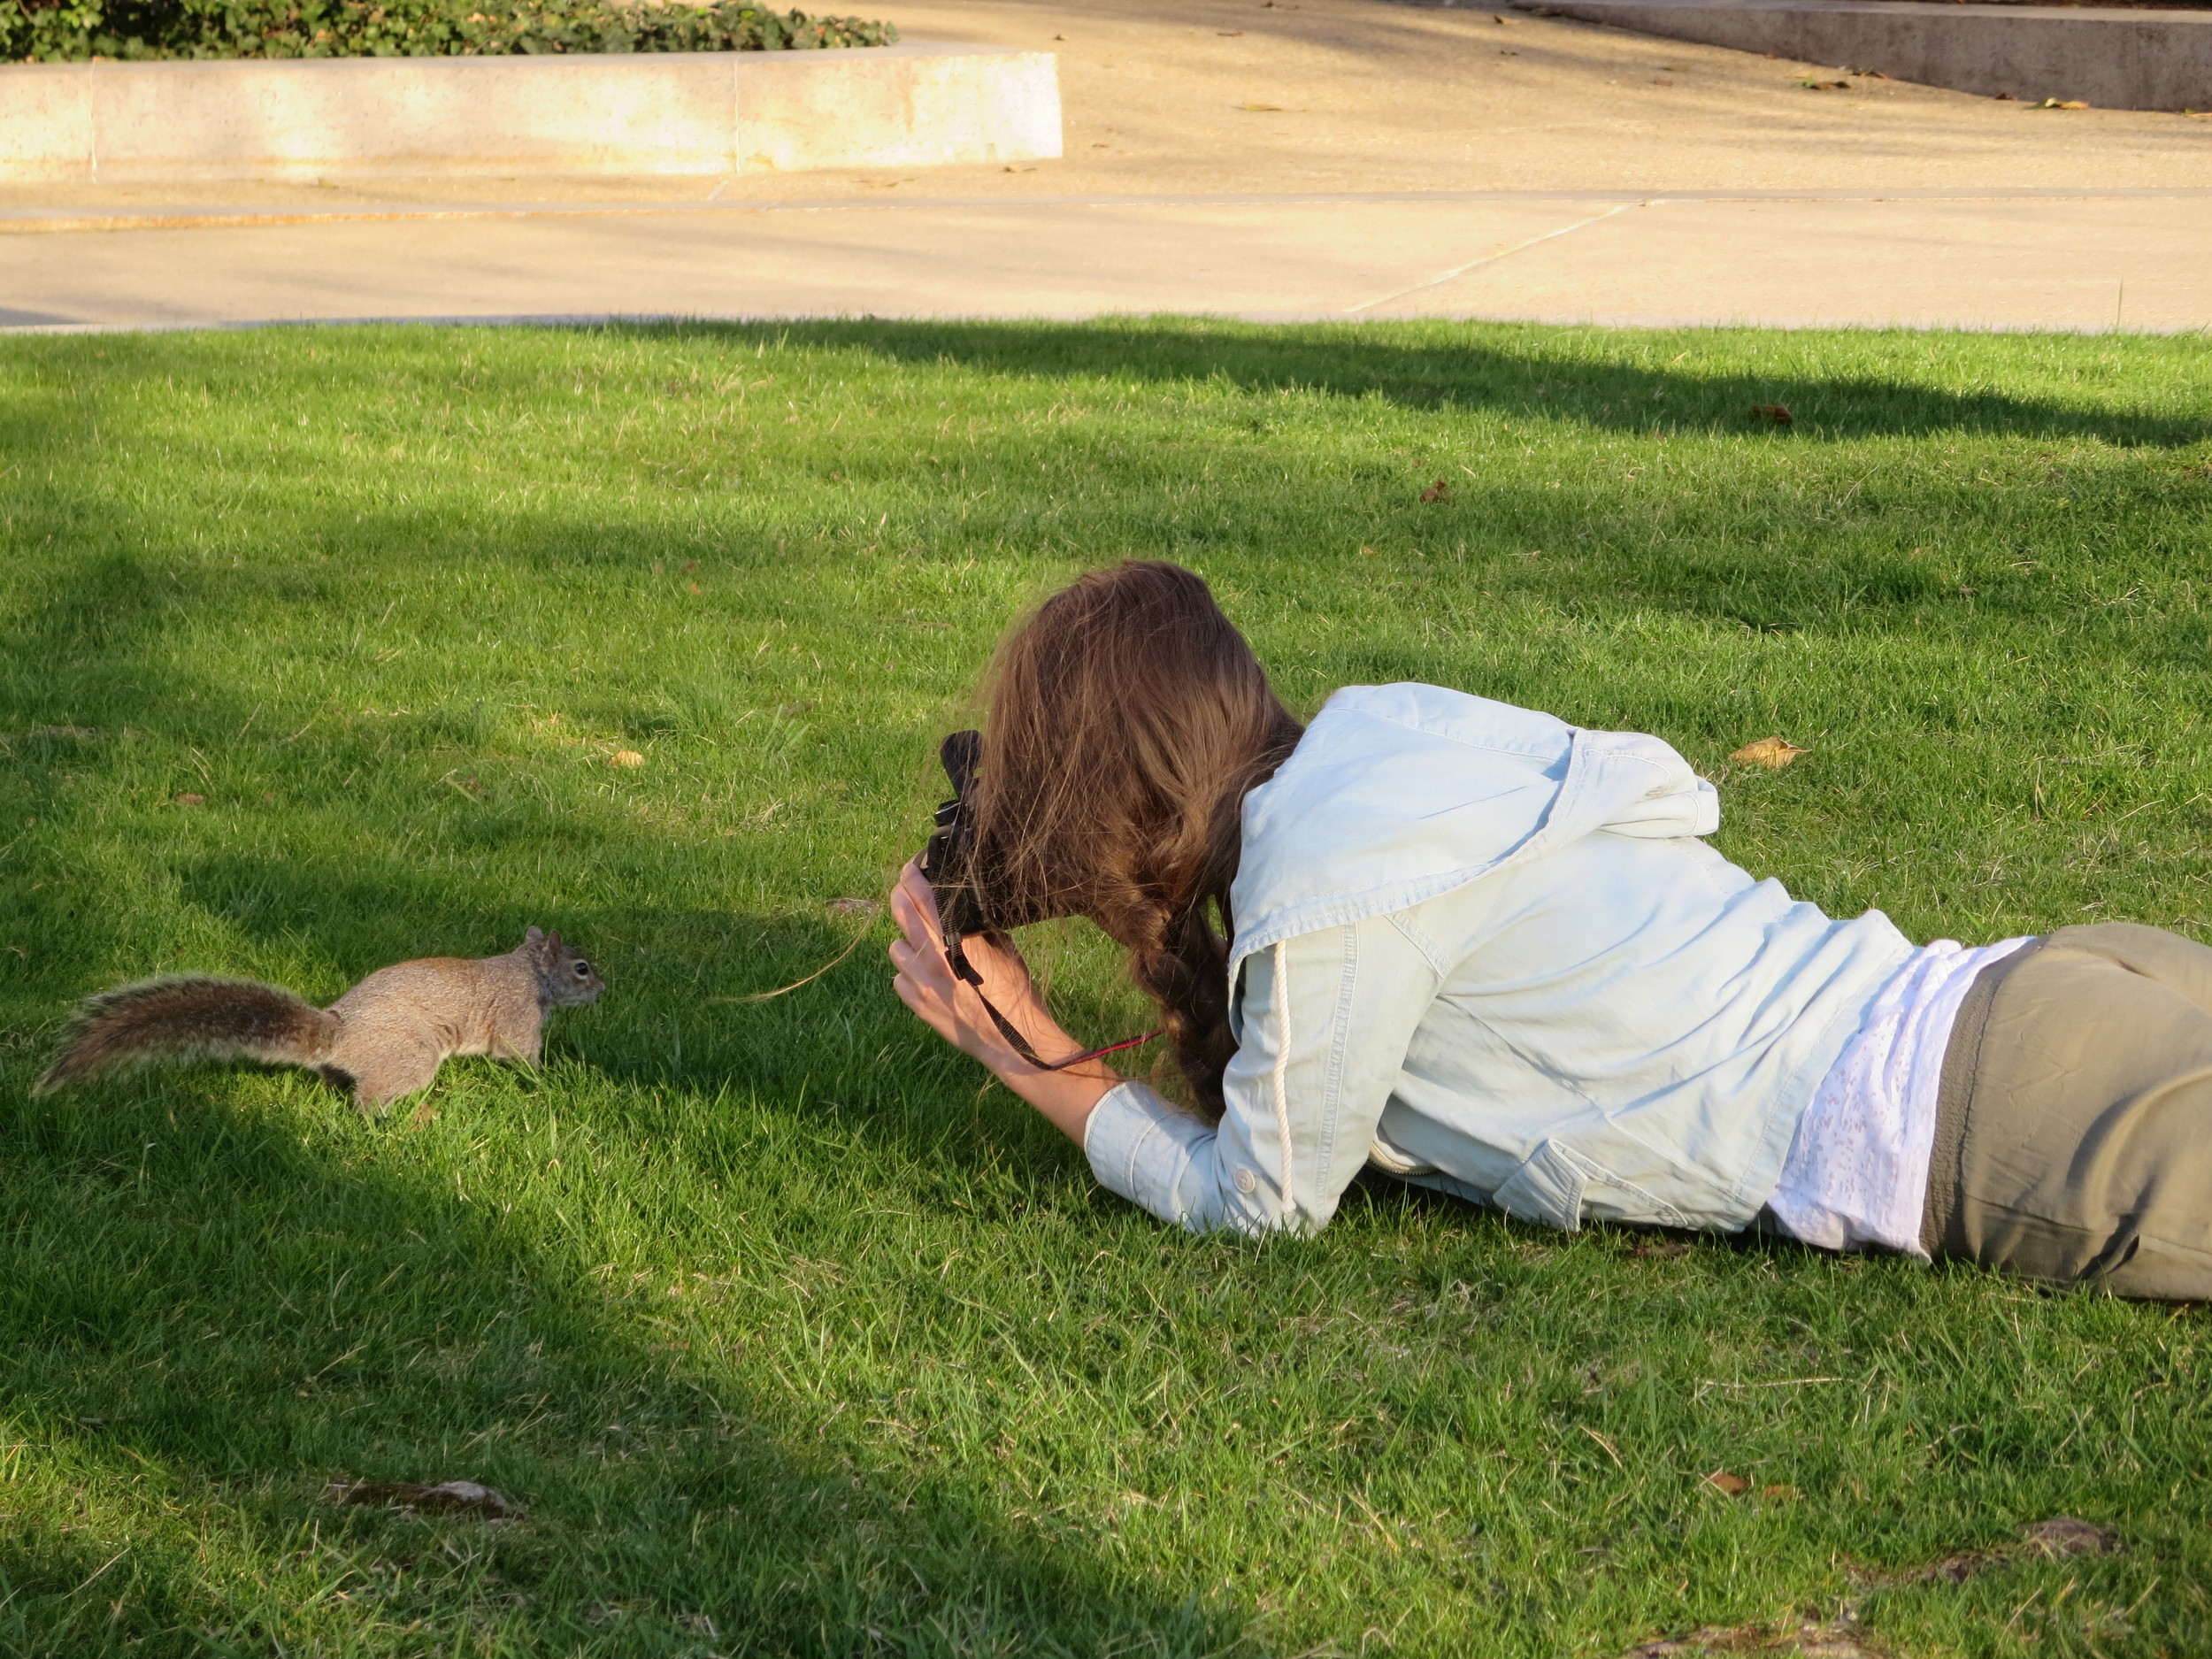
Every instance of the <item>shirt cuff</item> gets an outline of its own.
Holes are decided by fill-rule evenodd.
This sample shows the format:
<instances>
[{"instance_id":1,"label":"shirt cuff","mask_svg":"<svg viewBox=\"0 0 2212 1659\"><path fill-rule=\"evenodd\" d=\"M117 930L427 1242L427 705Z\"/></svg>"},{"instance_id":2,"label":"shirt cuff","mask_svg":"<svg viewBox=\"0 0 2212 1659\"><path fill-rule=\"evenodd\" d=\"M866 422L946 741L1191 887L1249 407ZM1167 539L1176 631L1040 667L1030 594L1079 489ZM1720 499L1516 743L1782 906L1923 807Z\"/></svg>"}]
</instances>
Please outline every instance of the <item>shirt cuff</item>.
<instances>
[{"instance_id":1,"label":"shirt cuff","mask_svg":"<svg viewBox=\"0 0 2212 1659\"><path fill-rule=\"evenodd\" d=\"M1083 1146L1097 1179L1109 1189L1165 1221L1184 1221L1177 1191L1193 1162L1196 1144L1213 1139L1215 1128L1181 1111L1148 1086L1125 1080L1102 1097L1088 1117Z\"/></svg>"}]
</instances>

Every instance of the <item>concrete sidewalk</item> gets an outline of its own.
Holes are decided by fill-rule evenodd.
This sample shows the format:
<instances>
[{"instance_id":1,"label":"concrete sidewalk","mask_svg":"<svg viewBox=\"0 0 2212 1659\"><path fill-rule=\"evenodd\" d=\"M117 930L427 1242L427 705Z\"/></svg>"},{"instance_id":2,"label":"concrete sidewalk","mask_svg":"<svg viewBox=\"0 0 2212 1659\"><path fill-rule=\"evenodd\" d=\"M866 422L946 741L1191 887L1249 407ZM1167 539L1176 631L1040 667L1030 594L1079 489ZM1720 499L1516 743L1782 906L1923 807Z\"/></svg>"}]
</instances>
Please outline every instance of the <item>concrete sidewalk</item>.
<instances>
[{"instance_id":1,"label":"concrete sidewalk","mask_svg":"<svg viewBox=\"0 0 2212 1659\"><path fill-rule=\"evenodd\" d=\"M8 326L143 326L324 319L835 315L1083 317L1114 311L1201 312L1258 319L1477 317L1632 324L1733 322L2185 330L2212 319L2212 191L2183 196L1890 200L1485 196L1047 200L358 222L0 238ZM2049 243L2072 250L2062 260L2038 253Z\"/></svg>"},{"instance_id":2,"label":"concrete sidewalk","mask_svg":"<svg viewBox=\"0 0 2212 1659\"><path fill-rule=\"evenodd\" d=\"M1161 311L1274 318L1471 316L1587 320L2185 329L2212 326L2212 122L2171 115L2042 111L1548 19L1329 0L1105 1L1082 9L1028 0L889 3L910 34L1048 48L1060 55L1069 159L1025 169L743 176L721 186L677 180L361 188L17 188L0 197L0 323L19 327L168 326L363 317L1038 315Z\"/></svg>"}]
</instances>

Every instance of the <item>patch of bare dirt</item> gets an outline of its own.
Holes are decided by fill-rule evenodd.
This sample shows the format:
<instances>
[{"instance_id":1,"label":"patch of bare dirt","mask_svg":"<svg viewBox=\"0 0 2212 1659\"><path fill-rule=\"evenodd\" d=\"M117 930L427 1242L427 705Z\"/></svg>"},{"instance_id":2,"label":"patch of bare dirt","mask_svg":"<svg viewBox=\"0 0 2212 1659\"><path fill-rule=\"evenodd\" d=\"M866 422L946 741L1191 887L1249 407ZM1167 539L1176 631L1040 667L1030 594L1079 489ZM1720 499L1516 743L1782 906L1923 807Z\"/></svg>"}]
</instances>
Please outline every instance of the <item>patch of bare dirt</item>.
<instances>
[{"instance_id":1,"label":"patch of bare dirt","mask_svg":"<svg viewBox=\"0 0 2212 1659\"><path fill-rule=\"evenodd\" d=\"M1655 1639L1628 1649L1620 1659L1719 1659L1723 1655L1763 1656L1767 1659L1894 1659L1894 1655L1858 1628L1855 1601L1830 1623L1804 1623L1793 1627L1760 1624L1727 1627L1709 1626L1681 1637ZM2118 1553L2123 1547L2115 1532L2077 1517L2058 1517L2026 1526L2016 1541L1948 1556L1916 1568L1862 1577L1862 1592L1933 1581L1960 1584L1979 1572L2010 1563Z\"/></svg>"},{"instance_id":2,"label":"patch of bare dirt","mask_svg":"<svg viewBox=\"0 0 2212 1659\"><path fill-rule=\"evenodd\" d=\"M1860 1637L1847 1622L1830 1624L1805 1624L1792 1631L1767 1625L1747 1625L1731 1628L1708 1627L1685 1637L1648 1642L1628 1650L1621 1659L1700 1659L1705 1655L1765 1655L1771 1659L1893 1659L1892 1654Z\"/></svg>"},{"instance_id":3,"label":"patch of bare dirt","mask_svg":"<svg viewBox=\"0 0 2212 1659\"><path fill-rule=\"evenodd\" d=\"M1877 1586L1939 1580L1958 1584L1986 1569L2023 1560L2045 1560L2117 1553L2121 1546L2115 1533L2074 1517L2059 1517L2027 1526L2017 1542L1950 1556L1920 1568L1885 1576L1871 1581Z\"/></svg>"}]
</instances>

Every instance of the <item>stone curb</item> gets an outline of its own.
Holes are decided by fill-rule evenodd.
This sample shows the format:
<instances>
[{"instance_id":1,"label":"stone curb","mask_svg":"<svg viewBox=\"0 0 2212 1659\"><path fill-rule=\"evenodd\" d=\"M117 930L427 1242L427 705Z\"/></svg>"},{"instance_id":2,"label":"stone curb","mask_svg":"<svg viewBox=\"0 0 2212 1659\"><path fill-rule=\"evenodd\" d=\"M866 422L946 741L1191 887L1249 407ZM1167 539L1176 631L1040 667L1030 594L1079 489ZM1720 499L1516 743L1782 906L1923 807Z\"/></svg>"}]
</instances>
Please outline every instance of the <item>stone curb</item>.
<instances>
[{"instance_id":1,"label":"stone curb","mask_svg":"<svg viewBox=\"0 0 2212 1659\"><path fill-rule=\"evenodd\" d=\"M2212 12L1922 3L1918 0L1550 0L1540 5L1512 0L1523 8L1672 38L1880 73L1889 78L2032 103L2078 100L2096 107L2151 111L2212 109Z\"/></svg>"},{"instance_id":2,"label":"stone curb","mask_svg":"<svg viewBox=\"0 0 2212 1659\"><path fill-rule=\"evenodd\" d=\"M1058 157L1062 152L1060 102L1053 54L943 43L905 42L891 47L795 51L42 65L0 66L0 180L128 182L227 178L687 175L997 162Z\"/></svg>"}]
</instances>

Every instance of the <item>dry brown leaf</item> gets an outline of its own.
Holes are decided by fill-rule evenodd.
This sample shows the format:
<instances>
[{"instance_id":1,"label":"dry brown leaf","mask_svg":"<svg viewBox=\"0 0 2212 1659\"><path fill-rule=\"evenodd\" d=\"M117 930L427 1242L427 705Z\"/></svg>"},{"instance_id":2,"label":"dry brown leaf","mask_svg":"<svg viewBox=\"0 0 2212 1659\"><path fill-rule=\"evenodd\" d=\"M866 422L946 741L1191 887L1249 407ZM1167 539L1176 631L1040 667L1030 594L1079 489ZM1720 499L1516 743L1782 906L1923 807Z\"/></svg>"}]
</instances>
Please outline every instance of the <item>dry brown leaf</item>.
<instances>
[{"instance_id":1,"label":"dry brown leaf","mask_svg":"<svg viewBox=\"0 0 2212 1659\"><path fill-rule=\"evenodd\" d=\"M645 757L639 752L628 749L615 751L609 757L608 764L620 768L637 768L645 765Z\"/></svg>"},{"instance_id":2,"label":"dry brown leaf","mask_svg":"<svg viewBox=\"0 0 2212 1659\"><path fill-rule=\"evenodd\" d=\"M206 798L204 795L194 793L181 793L174 797L174 803L184 806L200 806L206 804Z\"/></svg>"},{"instance_id":3,"label":"dry brown leaf","mask_svg":"<svg viewBox=\"0 0 2212 1659\"><path fill-rule=\"evenodd\" d=\"M1724 1494L1732 1497L1738 1496L1750 1489L1751 1483L1745 1478L1717 1469L1704 1478L1704 1482Z\"/></svg>"},{"instance_id":4,"label":"dry brown leaf","mask_svg":"<svg viewBox=\"0 0 2212 1659\"><path fill-rule=\"evenodd\" d=\"M872 916L881 908L879 902L872 899L849 896L834 899L827 907L833 914Z\"/></svg>"},{"instance_id":5,"label":"dry brown leaf","mask_svg":"<svg viewBox=\"0 0 2212 1659\"><path fill-rule=\"evenodd\" d=\"M1778 734L1755 741L1732 752L1728 758L1732 761L1778 770L1789 764L1799 756L1810 751L1789 742Z\"/></svg>"},{"instance_id":6,"label":"dry brown leaf","mask_svg":"<svg viewBox=\"0 0 2212 1659\"><path fill-rule=\"evenodd\" d=\"M1779 404L1757 404L1751 406L1749 412L1753 417L1768 420L1778 427L1788 427L1793 425L1793 417L1787 406Z\"/></svg>"},{"instance_id":7,"label":"dry brown leaf","mask_svg":"<svg viewBox=\"0 0 2212 1659\"><path fill-rule=\"evenodd\" d=\"M1424 503L1450 502L1451 497L1448 480L1440 479L1421 492L1420 500Z\"/></svg>"},{"instance_id":8,"label":"dry brown leaf","mask_svg":"<svg viewBox=\"0 0 2212 1659\"><path fill-rule=\"evenodd\" d=\"M347 1504L378 1504L429 1513L473 1513L489 1520L513 1515L516 1506L495 1490L465 1479L433 1484L404 1482L365 1482L335 1484L330 1490L335 1502Z\"/></svg>"}]
</instances>

